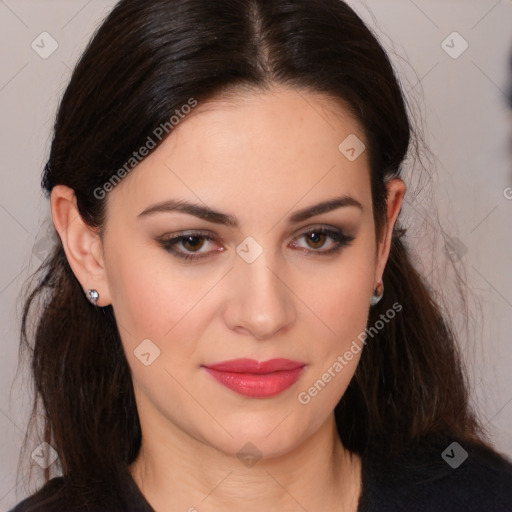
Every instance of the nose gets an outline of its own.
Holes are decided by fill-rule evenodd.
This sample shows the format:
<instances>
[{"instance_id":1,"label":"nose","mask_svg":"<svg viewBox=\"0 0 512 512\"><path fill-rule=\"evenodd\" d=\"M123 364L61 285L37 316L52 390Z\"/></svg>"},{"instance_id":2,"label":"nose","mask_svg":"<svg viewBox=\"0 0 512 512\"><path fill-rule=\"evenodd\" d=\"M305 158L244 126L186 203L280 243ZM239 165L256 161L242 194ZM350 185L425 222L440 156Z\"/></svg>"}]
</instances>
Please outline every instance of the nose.
<instances>
[{"instance_id":1,"label":"nose","mask_svg":"<svg viewBox=\"0 0 512 512\"><path fill-rule=\"evenodd\" d=\"M296 311L291 288L281 276L275 262L270 260L265 252L254 262L248 263L240 258L235 264L235 268L230 272L229 297L225 304L223 315L225 323L230 329L243 334L248 334L259 340L269 339L288 330L296 320Z\"/></svg>"}]
</instances>

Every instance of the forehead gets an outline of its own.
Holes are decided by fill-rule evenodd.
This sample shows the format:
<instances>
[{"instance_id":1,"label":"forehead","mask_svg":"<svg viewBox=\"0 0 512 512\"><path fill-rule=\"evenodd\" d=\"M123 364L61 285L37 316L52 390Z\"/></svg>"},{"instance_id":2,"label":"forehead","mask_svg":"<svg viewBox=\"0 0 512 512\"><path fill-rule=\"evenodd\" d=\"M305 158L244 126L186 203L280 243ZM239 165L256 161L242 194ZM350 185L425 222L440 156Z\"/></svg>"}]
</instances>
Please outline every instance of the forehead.
<instances>
[{"instance_id":1,"label":"forehead","mask_svg":"<svg viewBox=\"0 0 512 512\"><path fill-rule=\"evenodd\" d=\"M198 105L173 127L172 132L152 154L144 159L116 189L113 195L123 196L126 204L142 209L147 202L178 194L208 203L228 199L234 204L238 198L241 208L256 200L261 205L287 195L289 202L307 193L313 198L317 194L322 200L331 188L332 194L352 192L368 185L369 175L367 156L364 150L357 159L350 160L345 152L347 140L359 150L365 143L363 131L341 102L324 95L285 88L279 88L266 92L232 93Z\"/></svg>"},{"instance_id":2,"label":"forehead","mask_svg":"<svg viewBox=\"0 0 512 512\"><path fill-rule=\"evenodd\" d=\"M209 129L208 125L213 124L222 129L222 134L214 131L209 133L211 140L220 141L222 135L230 135L223 141L236 143L237 135L247 143L249 138L255 142L261 141L268 145L272 138L277 142L295 138L300 135L301 142L309 138L312 144L320 139L327 144L334 138L334 143L341 136L351 133L357 134L360 139L364 141L364 133L358 121L352 116L348 107L343 101L321 93L295 89L283 86L276 86L267 91L246 90L231 90L194 108L190 114L173 129L173 135L168 138L171 145L175 142L183 131L187 131L187 136L193 130L201 135ZM291 146L299 150L297 142ZM259 135L259 139L252 138L255 134Z\"/></svg>"}]
</instances>

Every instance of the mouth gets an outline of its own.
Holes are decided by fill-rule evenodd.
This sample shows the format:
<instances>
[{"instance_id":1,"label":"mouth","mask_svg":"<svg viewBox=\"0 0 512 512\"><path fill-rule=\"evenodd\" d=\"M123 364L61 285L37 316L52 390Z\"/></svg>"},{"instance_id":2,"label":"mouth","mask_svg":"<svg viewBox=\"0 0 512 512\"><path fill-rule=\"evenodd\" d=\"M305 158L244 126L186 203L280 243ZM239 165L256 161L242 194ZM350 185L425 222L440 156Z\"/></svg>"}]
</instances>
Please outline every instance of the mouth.
<instances>
[{"instance_id":1,"label":"mouth","mask_svg":"<svg viewBox=\"0 0 512 512\"><path fill-rule=\"evenodd\" d=\"M203 367L209 374L221 384L239 394L255 398L266 398L276 396L290 387L297 381L306 365L304 362L299 362L286 359L276 359L260 362L250 359L237 359L209 365Z\"/></svg>"}]
</instances>

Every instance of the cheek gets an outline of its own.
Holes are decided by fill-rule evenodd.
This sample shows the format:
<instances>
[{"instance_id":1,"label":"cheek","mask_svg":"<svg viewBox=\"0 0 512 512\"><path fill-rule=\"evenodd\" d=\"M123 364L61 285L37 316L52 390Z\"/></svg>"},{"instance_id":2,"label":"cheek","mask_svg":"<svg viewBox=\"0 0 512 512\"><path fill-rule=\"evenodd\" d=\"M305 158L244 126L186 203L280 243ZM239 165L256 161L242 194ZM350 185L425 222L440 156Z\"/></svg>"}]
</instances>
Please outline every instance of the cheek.
<instances>
[{"instance_id":1,"label":"cheek","mask_svg":"<svg viewBox=\"0 0 512 512\"><path fill-rule=\"evenodd\" d=\"M364 347L363 336L368 320L369 304L369 290L373 284L367 267L361 264L361 268L331 281L325 293L315 295L318 316L322 321L316 322L316 328L311 324L312 329L308 338L316 340L314 351L310 347L311 364L296 397L302 411L310 411L311 417L315 418L312 429L317 428L334 409L346 390L357 368Z\"/></svg>"},{"instance_id":2,"label":"cheek","mask_svg":"<svg viewBox=\"0 0 512 512\"><path fill-rule=\"evenodd\" d=\"M332 339L338 350L348 342L349 346L352 338L364 330L367 324L371 292L373 285L373 269L372 262L368 257L368 252L354 251L334 269L332 269L317 277L316 284L303 289L302 295L308 298L305 302L315 314L317 328L323 330L326 339Z\"/></svg>"},{"instance_id":3,"label":"cheek","mask_svg":"<svg viewBox=\"0 0 512 512\"><path fill-rule=\"evenodd\" d=\"M339 350L346 346L364 330L367 324L369 308L368 280L366 276L359 276L354 274L332 289L330 296L331 299L325 305L325 321L330 327L335 334L337 340L336 347Z\"/></svg>"},{"instance_id":4,"label":"cheek","mask_svg":"<svg viewBox=\"0 0 512 512\"><path fill-rule=\"evenodd\" d=\"M131 345L147 338L163 343L165 338L176 336L189 317L194 311L204 293L204 289L207 283L200 279L192 279L184 272L172 266L165 252L159 253L159 249L144 247L123 251L121 247L117 251L113 251L111 261L116 263L107 268L114 310L121 334Z\"/></svg>"},{"instance_id":5,"label":"cheek","mask_svg":"<svg viewBox=\"0 0 512 512\"><path fill-rule=\"evenodd\" d=\"M307 338L316 340L311 366L297 396L299 404L327 413L332 411L345 391L358 365L364 345L364 332L367 326L370 296L373 285L373 268L371 237L366 241L361 240L359 245L353 247L342 256L335 268L328 269L324 273L318 274L315 286L311 286L307 304L315 314L315 321L305 323L309 332ZM306 294L306 287L301 292Z\"/></svg>"}]
</instances>

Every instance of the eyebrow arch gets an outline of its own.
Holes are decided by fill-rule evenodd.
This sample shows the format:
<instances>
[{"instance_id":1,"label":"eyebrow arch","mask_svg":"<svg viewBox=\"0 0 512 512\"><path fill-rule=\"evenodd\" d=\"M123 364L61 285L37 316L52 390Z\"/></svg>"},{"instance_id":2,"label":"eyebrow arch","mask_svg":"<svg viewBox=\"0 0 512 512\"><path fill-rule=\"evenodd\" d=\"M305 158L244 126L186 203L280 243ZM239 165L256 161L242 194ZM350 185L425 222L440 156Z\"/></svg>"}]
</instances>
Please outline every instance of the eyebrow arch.
<instances>
[{"instance_id":1,"label":"eyebrow arch","mask_svg":"<svg viewBox=\"0 0 512 512\"><path fill-rule=\"evenodd\" d=\"M157 213L178 211L198 217L211 222L226 225L232 227L238 227L238 222L235 217L215 211L208 207L182 200L168 200L148 207L137 216L139 218Z\"/></svg>"},{"instance_id":2,"label":"eyebrow arch","mask_svg":"<svg viewBox=\"0 0 512 512\"><path fill-rule=\"evenodd\" d=\"M160 202L148 207L137 216L139 218L148 216L157 213L178 211L198 217L211 222L225 225L236 228L239 226L238 220L234 216L215 211L208 207L186 201L169 200L169 201ZM360 209L362 212L364 209L361 203L351 196L345 195L326 201L322 202L298 211L291 215L289 221L291 223L297 223L306 220L311 217L332 211L338 208L351 206Z\"/></svg>"},{"instance_id":3,"label":"eyebrow arch","mask_svg":"<svg viewBox=\"0 0 512 512\"><path fill-rule=\"evenodd\" d=\"M364 211L363 205L359 201L352 197L347 195L344 195L339 197L311 206L294 213L290 218L290 222L297 223L314 216L329 212L339 208L352 206Z\"/></svg>"}]
</instances>

